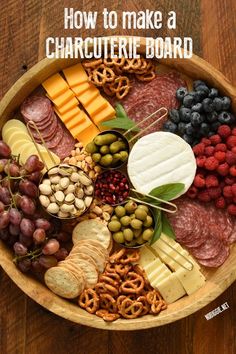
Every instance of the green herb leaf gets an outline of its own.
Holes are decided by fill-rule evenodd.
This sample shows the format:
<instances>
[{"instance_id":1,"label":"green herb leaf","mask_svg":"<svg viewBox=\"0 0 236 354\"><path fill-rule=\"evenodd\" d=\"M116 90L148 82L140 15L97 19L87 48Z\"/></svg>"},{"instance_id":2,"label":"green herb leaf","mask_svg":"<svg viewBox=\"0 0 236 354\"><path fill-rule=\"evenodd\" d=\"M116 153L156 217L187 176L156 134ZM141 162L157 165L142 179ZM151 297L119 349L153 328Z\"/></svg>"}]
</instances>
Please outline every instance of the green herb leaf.
<instances>
[{"instance_id":1,"label":"green herb leaf","mask_svg":"<svg viewBox=\"0 0 236 354\"><path fill-rule=\"evenodd\" d=\"M104 127L105 126L112 128L127 130L133 128L133 131L138 131L140 130L136 127L136 123L128 117L123 106L120 104L116 104L115 111L116 109L116 118L115 118L111 120L105 121L101 123Z\"/></svg>"},{"instance_id":2,"label":"green herb leaf","mask_svg":"<svg viewBox=\"0 0 236 354\"><path fill-rule=\"evenodd\" d=\"M152 238L150 244L151 245L157 241L160 237L162 232L162 222L161 211L159 210L155 210L154 216L155 222L157 226L154 231L153 237Z\"/></svg>"},{"instance_id":3,"label":"green herb leaf","mask_svg":"<svg viewBox=\"0 0 236 354\"><path fill-rule=\"evenodd\" d=\"M168 236L169 237L173 239L175 239L175 234L173 229L165 213L162 213L162 232Z\"/></svg>"},{"instance_id":4,"label":"green herb leaf","mask_svg":"<svg viewBox=\"0 0 236 354\"><path fill-rule=\"evenodd\" d=\"M157 197L166 201L173 199L183 191L185 186L183 183L171 183L169 184L164 185L154 188L149 194L156 197ZM157 202L158 201L154 202L157 203Z\"/></svg>"}]
</instances>

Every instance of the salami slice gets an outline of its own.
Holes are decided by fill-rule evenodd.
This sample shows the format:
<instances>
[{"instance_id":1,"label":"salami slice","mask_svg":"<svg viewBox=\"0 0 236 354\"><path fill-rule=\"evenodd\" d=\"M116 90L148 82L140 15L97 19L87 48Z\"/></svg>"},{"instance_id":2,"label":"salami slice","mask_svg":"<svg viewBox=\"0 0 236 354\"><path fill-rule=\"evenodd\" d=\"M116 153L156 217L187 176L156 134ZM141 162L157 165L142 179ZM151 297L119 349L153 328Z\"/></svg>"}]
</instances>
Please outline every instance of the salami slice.
<instances>
[{"instance_id":1,"label":"salami slice","mask_svg":"<svg viewBox=\"0 0 236 354\"><path fill-rule=\"evenodd\" d=\"M61 160L62 160L70 154L71 150L73 150L75 142L74 138L72 136L69 131L65 128L64 127L64 132L62 138L60 142L56 147L51 149L53 152L59 156Z\"/></svg>"},{"instance_id":2,"label":"salami slice","mask_svg":"<svg viewBox=\"0 0 236 354\"><path fill-rule=\"evenodd\" d=\"M52 139L56 133L57 128L58 124L58 120L55 114L53 113L52 121L51 122L50 126L43 129L39 129L40 132L45 141ZM31 131L34 138L41 141L40 136L36 130L32 129Z\"/></svg>"},{"instance_id":3,"label":"salami slice","mask_svg":"<svg viewBox=\"0 0 236 354\"><path fill-rule=\"evenodd\" d=\"M228 257L230 252L229 247L225 246L221 248L219 252L215 257L207 259L198 259L198 262L202 265L206 267L211 267L215 268L220 266L225 262Z\"/></svg>"},{"instance_id":4,"label":"salami slice","mask_svg":"<svg viewBox=\"0 0 236 354\"><path fill-rule=\"evenodd\" d=\"M45 97L37 96L31 96L25 100L21 106L21 113L25 119L30 120L32 120L36 122L42 121L44 119L48 117L52 109L52 106L50 100Z\"/></svg>"},{"instance_id":5,"label":"salami slice","mask_svg":"<svg viewBox=\"0 0 236 354\"><path fill-rule=\"evenodd\" d=\"M50 149L56 148L60 143L62 139L64 134L64 129L65 129L59 122L58 124L57 129L55 133L54 138L53 136L50 140L46 141L46 146Z\"/></svg>"},{"instance_id":6,"label":"salami slice","mask_svg":"<svg viewBox=\"0 0 236 354\"><path fill-rule=\"evenodd\" d=\"M207 259L215 257L220 251L221 247L222 249L222 244L218 238L208 237L205 241L200 247L192 248L191 249L191 253L195 258L199 259Z\"/></svg>"}]
</instances>

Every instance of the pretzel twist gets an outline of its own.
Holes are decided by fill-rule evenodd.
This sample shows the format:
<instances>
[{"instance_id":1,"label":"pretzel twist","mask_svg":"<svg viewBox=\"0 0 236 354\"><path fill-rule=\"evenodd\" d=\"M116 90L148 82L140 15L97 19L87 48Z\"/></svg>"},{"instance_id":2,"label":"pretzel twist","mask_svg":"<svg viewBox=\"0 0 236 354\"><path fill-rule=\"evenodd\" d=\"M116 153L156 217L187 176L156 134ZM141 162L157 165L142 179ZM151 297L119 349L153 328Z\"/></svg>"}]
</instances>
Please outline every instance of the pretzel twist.
<instances>
[{"instance_id":1,"label":"pretzel twist","mask_svg":"<svg viewBox=\"0 0 236 354\"><path fill-rule=\"evenodd\" d=\"M120 291L125 294L138 294L142 291L144 287L144 282L145 284L143 277L138 274L134 272L129 272L127 275L126 280L122 283L120 287Z\"/></svg>"},{"instance_id":2,"label":"pretzel twist","mask_svg":"<svg viewBox=\"0 0 236 354\"><path fill-rule=\"evenodd\" d=\"M99 297L96 292L92 289L85 289L81 294L79 298L79 304L82 308L86 309L86 311L90 313L94 313L98 310L99 306Z\"/></svg>"},{"instance_id":3,"label":"pretzel twist","mask_svg":"<svg viewBox=\"0 0 236 354\"><path fill-rule=\"evenodd\" d=\"M121 304L119 313L123 316L122 317L129 319L133 319L139 317L141 314L143 310L143 303L136 300L132 300L128 298L127 298L123 300Z\"/></svg>"}]
</instances>

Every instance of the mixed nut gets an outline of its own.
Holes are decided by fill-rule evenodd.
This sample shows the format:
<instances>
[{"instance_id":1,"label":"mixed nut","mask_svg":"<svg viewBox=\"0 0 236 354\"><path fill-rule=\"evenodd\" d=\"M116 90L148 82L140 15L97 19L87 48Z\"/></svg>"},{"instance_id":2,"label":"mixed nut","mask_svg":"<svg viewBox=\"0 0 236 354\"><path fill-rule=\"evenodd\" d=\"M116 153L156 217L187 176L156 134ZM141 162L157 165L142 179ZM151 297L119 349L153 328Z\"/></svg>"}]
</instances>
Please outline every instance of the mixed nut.
<instances>
[{"instance_id":1,"label":"mixed nut","mask_svg":"<svg viewBox=\"0 0 236 354\"><path fill-rule=\"evenodd\" d=\"M84 213L90 206L93 200L94 188L92 180L82 170L75 166L62 164L52 168L47 172L47 176L43 178L42 182L39 186L39 199L41 204L46 210L49 213L60 218L68 218L77 217Z\"/></svg>"}]
</instances>

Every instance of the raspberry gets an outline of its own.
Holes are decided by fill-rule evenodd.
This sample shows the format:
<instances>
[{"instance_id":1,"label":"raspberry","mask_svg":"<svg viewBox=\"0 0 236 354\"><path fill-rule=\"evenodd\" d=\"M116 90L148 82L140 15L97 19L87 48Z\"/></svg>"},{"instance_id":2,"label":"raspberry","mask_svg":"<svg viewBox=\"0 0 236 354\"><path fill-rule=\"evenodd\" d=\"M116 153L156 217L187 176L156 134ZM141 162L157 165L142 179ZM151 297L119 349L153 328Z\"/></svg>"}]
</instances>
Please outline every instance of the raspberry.
<instances>
[{"instance_id":1,"label":"raspberry","mask_svg":"<svg viewBox=\"0 0 236 354\"><path fill-rule=\"evenodd\" d=\"M220 136L224 138L226 138L231 134L231 130L229 126L227 125L221 125L218 129L218 131L217 131Z\"/></svg>"},{"instance_id":2,"label":"raspberry","mask_svg":"<svg viewBox=\"0 0 236 354\"><path fill-rule=\"evenodd\" d=\"M225 182L223 181L221 181L219 185L220 188L223 189L225 185Z\"/></svg>"},{"instance_id":3,"label":"raspberry","mask_svg":"<svg viewBox=\"0 0 236 354\"><path fill-rule=\"evenodd\" d=\"M197 197L198 191L196 187L192 185L188 190L187 192L187 196L192 199L195 199Z\"/></svg>"},{"instance_id":4,"label":"raspberry","mask_svg":"<svg viewBox=\"0 0 236 354\"><path fill-rule=\"evenodd\" d=\"M226 161L230 166L236 164L236 154L231 151L227 151L226 154Z\"/></svg>"},{"instance_id":5,"label":"raspberry","mask_svg":"<svg viewBox=\"0 0 236 354\"><path fill-rule=\"evenodd\" d=\"M233 184L232 187L232 192L234 197L236 197L236 184Z\"/></svg>"},{"instance_id":6,"label":"raspberry","mask_svg":"<svg viewBox=\"0 0 236 354\"><path fill-rule=\"evenodd\" d=\"M206 146L210 146L211 145L211 141L210 140L206 138L202 138L201 143L202 143Z\"/></svg>"},{"instance_id":7,"label":"raspberry","mask_svg":"<svg viewBox=\"0 0 236 354\"><path fill-rule=\"evenodd\" d=\"M198 167L204 167L206 159L206 156L199 156L196 158L196 162Z\"/></svg>"},{"instance_id":8,"label":"raspberry","mask_svg":"<svg viewBox=\"0 0 236 354\"><path fill-rule=\"evenodd\" d=\"M224 197L229 198L233 197L232 188L231 186L225 186L223 189L223 193Z\"/></svg>"},{"instance_id":9,"label":"raspberry","mask_svg":"<svg viewBox=\"0 0 236 354\"><path fill-rule=\"evenodd\" d=\"M235 177L236 175L236 165L234 165L230 167L229 171L230 175Z\"/></svg>"},{"instance_id":10,"label":"raspberry","mask_svg":"<svg viewBox=\"0 0 236 354\"><path fill-rule=\"evenodd\" d=\"M204 153L205 145L202 143L200 143L198 144L193 147L193 151L196 156L203 155Z\"/></svg>"},{"instance_id":11,"label":"raspberry","mask_svg":"<svg viewBox=\"0 0 236 354\"><path fill-rule=\"evenodd\" d=\"M232 135L236 136L236 127L232 129Z\"/></svg>"},{"instance_id":12,"label":"raspberry","mask_svg":"<svg viewBox=\"0 0 236 354\"><path fill-rule=\"evenodd\" d=\"M233 185L235 182L235 177L229 176L228 175L225 179L225 183L228 185Z\"/></svg>"},{"instance_id":13,"label":"raspberry","mask_svg":"<svg viewBox=\"0 0 236 354\"><path fill-rule=\"evenodd\" d=\"M213 187L217 187L219 186L219 182L216 176L214 175L208 175L205 180L206 187L208 188Z\"/></svg>"},{"instance_id":14,"label":"raspberry","mask_svg":"<svg viewBox=\"0 0 236 354\"><path fill-rule=\"evenodd\" d=\"M204 191L200 191L198 194L198 199L203 202L209 202L211 199L207 190L202 190Z\"/></svg>"},{"instance_id":15,"label":"raspberry","mask_svg":"<svg viewBox=\"0 0 236 354\"><path fill-rule=\"evenodd\" d=\"M227 151L227 147L226 144L222 143L218 144L215 146L215 153L217 151L221 151L226 152Z\"/></svg>"},{"instance_id":16,"label":"raspberry","mask_svg":"<svg viewBox=\"0 0 236 354\"><path fill-rule=\"evenodd\" d=\"M205 149L204 154L205 152L205 155L209 157L209 156L213 156L214 152L214 150L215 150L213 146L207 146Z\"/></svg>"},{"instance_id":17,"label":"raspberry","mask_svg":"<svg viewBox=\"0 0 236 354\"><path fill-rule=\"evenodd\" d=\"M206 187L205 186L205 180L203 175L199 174L197 174L194 179L194 183L193 181L195 187L200 188Z\"/></svg>"},{"instance_id":18,"label":"raspberry","mask_svg":"<svg viewBox=\"0 0 236 354\"><path fill-rule=\"evenodd\" d=\"M212 156L213 157L209 157L206 159L205 166L206 169L212 171L217 169L219 165L218 159L217 161L216 158Z\"/></svg>"},{"instance_id":19,"label":"raspberry","mask_svg":"<svg viewBox=\"0 0 236 354\"><path fill-rule=\"evenodd\" d=\"M229 149L231 149L236 146L236 136L234 135L232 135L228 137L226 143Z\"/></svg>"},{"instance_id":20,"label":"raspberry","mask_svg":"<svg viewBox=\"0 0 236 354\"><path fill-rule=\"evenodd\" d=\"M236 205L232 204L230 204L227 208L228 213L231 215L236 215Z\"/></svg>"},{"instance_id":21,"label":"raspberry","mask_svg":"<svg viewBox=\"0 0 236 354\"><path fill-rule=\"evenodd\" d=\"M217 169L217 172L222 176L227 176L229 172L229 165L226 163L222 163L224 164L220 164Z\"/></svg>"},{"instance_id":22,"label":"raspberry","mask_svg":"<svg viewBox=\"0 0 236 354\"><path fill-rule=\"evenodd\" d=\"M221 188L219 187L212 187L207 189L210 197L212 199L216 199L220 197L221 195Z\"/></svg>"},{"instance_id":23,"label":"raspberry","mask_svg":"<svg viewBox=\"0 0 236 354\"><path fill-rule=\"evenodd\" d=\"M215 204L216 208L223 209L226 207L226 203L224 197L220 196L222 197L220 197L215 200Z\"/></svg>"},{"instance_id":24,"label":"raspberry","mask_svg":"<svg viewBox=\"0 0 236 354\"><path fill-rule=\"evenodd\" d=\"M214 157L220 162L224 162L226 157L226 153L222 151L218 151L214 153Z\"/></svg>"},{"instance_id":25,"label":"raspberry","mask_svg":"<svg viewBox=\"0 0 236 354\"><path fill-rule=\"evenodd\" d=\"M210 140L212 145L216 145L220 143L221 143L222 139L221 138L218 134L214 134L216 135L211 135L213 136L209 137L209 141Z\"/></svg>"},{"instance_id":26,"label":"raspberry","mask_svg":"<svg viewBox=\"0 0 236 354\"><path fill-rule=\"evenodd\" d=\"M235 154L236 154L236 147L234 147L230 150Z\"/></svg>"}]
</instances>

